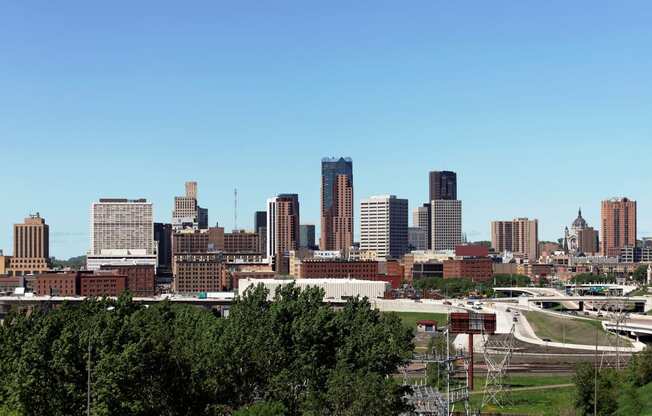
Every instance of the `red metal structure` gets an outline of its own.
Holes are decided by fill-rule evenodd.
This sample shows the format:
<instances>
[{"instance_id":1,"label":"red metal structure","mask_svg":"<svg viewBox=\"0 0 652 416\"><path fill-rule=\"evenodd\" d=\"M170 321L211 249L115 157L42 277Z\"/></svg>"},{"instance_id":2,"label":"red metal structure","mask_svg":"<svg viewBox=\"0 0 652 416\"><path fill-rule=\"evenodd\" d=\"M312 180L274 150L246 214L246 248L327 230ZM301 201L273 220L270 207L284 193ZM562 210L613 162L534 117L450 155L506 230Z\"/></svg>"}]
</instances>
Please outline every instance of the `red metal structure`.
<instances>
[{"instance_id":1,"label":"red metal structure","mask_svg":"<svg viewBox=\"0 0 652 416\"><path fill-rule=\"evenodd\" d=\"M472 391L474 386L474 378L473 334L483 334L490 335L495 333L496 329L496 314L465 312L454 312L449 315L449 329L451 334L469 334L468 347L470 359L467 376L470 390Z\"/></svg>"}]
</instances>

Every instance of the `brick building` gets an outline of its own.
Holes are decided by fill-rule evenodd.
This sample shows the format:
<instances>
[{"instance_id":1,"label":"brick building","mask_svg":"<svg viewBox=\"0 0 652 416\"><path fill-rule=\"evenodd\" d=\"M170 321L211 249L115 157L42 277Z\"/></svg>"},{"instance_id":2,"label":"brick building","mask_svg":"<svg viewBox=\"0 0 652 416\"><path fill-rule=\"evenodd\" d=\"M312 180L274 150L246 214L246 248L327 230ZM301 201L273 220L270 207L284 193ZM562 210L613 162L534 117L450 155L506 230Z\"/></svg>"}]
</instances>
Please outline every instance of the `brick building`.
<instances>
[{"instance_id":1,"label":"brick building","mask_svg":"<svg viewBox=\"0 0 652 416\"><path fill-rule=\"evenodd\" d=\"M72 273L46 273L37 275L34 289L37 296L77 296L80 292L80 275L77 271Z\"/></svg>"},{"instance_id":2,"label":"brick building","mask_svg":"<svg viewBox=\"0 0 652 416\"><path fill-rule=\"evenodd\" d=\"M195 294L199 292L210 292L221 291L229 288L228 276L221 253L208 253L179 254L175 254L174 259L175 273L172 287L174 292L186 294Z\"/></svg>"},{"instance_id":3,"label":"brick building","mask_svg":"<svg viewBox=\"0 0 652 416\"><path fill-rule=\"evenodd\" d=\"M221 227L212 227L206 230L197 230L187 229L173 234L172 239L172 254L187 253L193 253L213 251L220 251L224 250L224 229Z\"/></svg>"},{"instance_id":4,"label":"brick building","mask_svg":"<svg viewBox=\"0 0 652 416\"><path fill-rule=\"evenodd\" d=\"M223 251L226 253L254 253L259 252L260 247L258 233L247 232L243 230L234 230L233 232L224 234L224 247Z\"/></svg>"},{"instance_id":5,"label":"brick building","mask_svg":"<svg viewBox=\"0 0 652 416\"><path fill-rule=\"evenodd\" d=\"M462 259L457 259L445 260L443 263L443 276L445 279L450 278L468 278L474 281L483 281L490 280L493 275L493 261L489 258L466 258Z\"/></svg>"},{"instance_id":6,"label":"brick building","mask_svg":"<svg viewBox=\"0 0 652 416\"><path fill-rule=\"evenodd\" d=\"M389 282L394 288L398 288L403 278L403 267L396 261L354 261L308 259L301 262L299 266L299 278L346 278L368 280L383 280Z\"/></svg>"},{"instance_id":7,"label":"brick building","mask_svg":"<svg viewBox=\"0 0 652 416\"><path fill-rule=\"evenodd\" d=\"M485 245L479 244L465 244L461 245L455 245L455 256L464 257L487 257L489 254L489 247Z\"/></svg>"},{"instance_id":8,"label":"brick building","mask_svg":"<svg viewBox=\"0 0 652 416\"><path fill-rule=\"evenodd\" d=\"M14 248L13 257L10 258L10 269L13 276L20 276L24 275L42 273L50 269L49 248L49 227L39 213L25 219L22 224L14 224L13 230L14 234L13 246Z\"/></svg>"},{"instance_id":9,"label":"brick building","mask_svg":"<svg viewBox=\"0 0 652 416\"><path fill-rule=\"evenodd\" d=\"M600 250L602 255L611 257L619 255L622 248L628 246L633 247L636 245L637 233L637 207L636 202L627 198L613 198L613 199L602 201L601 208L601 229Z\"/></svg>"},{"instance_id":10,"label":"brick building","mask_svg":"<svg viewBox=\"0 0 652 416\"><path fill-rule=\"evenodd\" d=\"M103 265L100 270L113 270L118 275L123 275L127 277L127 282L126 286L133 296L142 297L154 296L156 292L156 283L155 270L154 266L148 265L121 265L113 266Z\"/></svg>"},{"instance_id":11,"label":"brick building","mask_svg":"<svg viewBox=\"0 0 652 416\"><path fill-rule=\"evenodd\" d=\"M127 287L127 276L115 274L112 272L98 272L91 274L80 274L80 295L86 297L104 297L108 296L117 297L125 291Z\"/></svg>"},{"instance_id":12,"label":"brick building","mask_svg":"<svg viewBox=\"0 0 652 416\"><path fill-rule=\"evenodd\" d=\"M39 296L80 296L89 297L112 296L118 296L124 292L127 288L127 276L115 270L103 270L105 271L85 272L69 272L63 273L59 272L45 273L36 276L33 290Z\"/></svg>"}]
</instances>

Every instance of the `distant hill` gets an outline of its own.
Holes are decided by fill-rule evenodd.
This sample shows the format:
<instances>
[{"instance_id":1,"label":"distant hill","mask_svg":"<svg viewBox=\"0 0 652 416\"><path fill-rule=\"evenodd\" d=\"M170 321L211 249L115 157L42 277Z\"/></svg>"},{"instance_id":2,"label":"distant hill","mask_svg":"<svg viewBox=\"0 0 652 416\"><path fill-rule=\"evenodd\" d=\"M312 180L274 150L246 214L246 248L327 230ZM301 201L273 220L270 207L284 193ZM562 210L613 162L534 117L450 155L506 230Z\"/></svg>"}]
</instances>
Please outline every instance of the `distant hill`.
<instances>
[{"instance_id":1,"label":"distant hill","mask_svg":"<svg viewBox=\"0 0 652 416\"><path fill-rule=\"evenodd\" d=\"M53 268L70 268L75 270L79 270L86 265L86 255L81 255L83 256L72 257L67 260L57 259L53 257L51 260Z\"/></svg>"}]
</instances>

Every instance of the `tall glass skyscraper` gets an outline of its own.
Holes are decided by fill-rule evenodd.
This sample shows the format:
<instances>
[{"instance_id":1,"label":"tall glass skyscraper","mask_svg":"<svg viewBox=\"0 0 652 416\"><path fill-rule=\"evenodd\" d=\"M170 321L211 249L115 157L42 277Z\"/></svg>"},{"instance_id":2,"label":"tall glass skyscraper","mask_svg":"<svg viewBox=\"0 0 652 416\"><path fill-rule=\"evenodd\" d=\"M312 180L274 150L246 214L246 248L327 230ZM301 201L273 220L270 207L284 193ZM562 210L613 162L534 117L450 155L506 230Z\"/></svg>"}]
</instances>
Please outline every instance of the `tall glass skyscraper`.
<instances>
[{"instance_id":1,"label":"tall glass skyscraper","mask_svg":"<svg viewBox=\"0 0 652 416\"><path fill-rule=\"evenodd\" d=\"M345 157L338 158L323 158L321 162L322 175L321 186L321 217L320 250L340 250L344 252L352 246L353 242L353 187L352 158Z\"/></svg>"}]
</instances>

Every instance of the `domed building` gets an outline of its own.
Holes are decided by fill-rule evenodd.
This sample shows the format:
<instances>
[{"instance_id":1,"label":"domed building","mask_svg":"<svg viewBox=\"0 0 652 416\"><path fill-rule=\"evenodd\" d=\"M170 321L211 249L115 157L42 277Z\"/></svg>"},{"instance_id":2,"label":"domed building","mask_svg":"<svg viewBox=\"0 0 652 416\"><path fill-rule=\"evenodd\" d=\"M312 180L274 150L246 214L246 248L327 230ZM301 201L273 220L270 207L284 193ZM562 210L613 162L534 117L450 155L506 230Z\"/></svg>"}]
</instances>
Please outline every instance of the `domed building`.
<instances>
[{"instance_id":1,"label":"domed building","mask_svg":"<svg viewBox=\"0 0 652 416\"><path fill-rule=\"evenodd\" d=\"M570 229L565 226L564 237L564 251L570 254L577 255L591 253L597 253L599 245L598 242L598 232L588 225L587 221L582 216L581 208L580 207L577 218L572 223Z\"/></svg>"}]
</instances>

